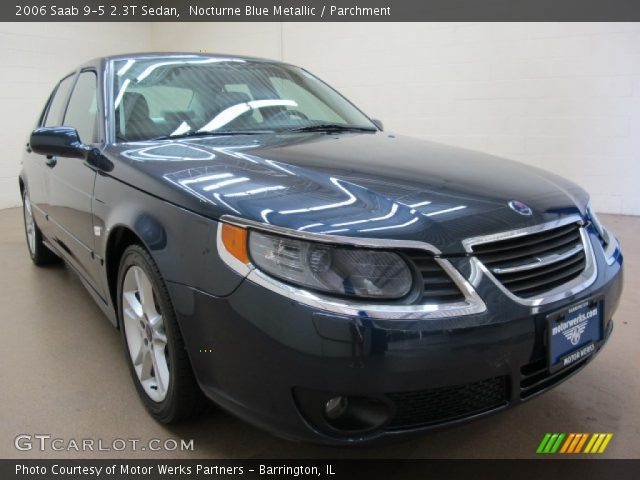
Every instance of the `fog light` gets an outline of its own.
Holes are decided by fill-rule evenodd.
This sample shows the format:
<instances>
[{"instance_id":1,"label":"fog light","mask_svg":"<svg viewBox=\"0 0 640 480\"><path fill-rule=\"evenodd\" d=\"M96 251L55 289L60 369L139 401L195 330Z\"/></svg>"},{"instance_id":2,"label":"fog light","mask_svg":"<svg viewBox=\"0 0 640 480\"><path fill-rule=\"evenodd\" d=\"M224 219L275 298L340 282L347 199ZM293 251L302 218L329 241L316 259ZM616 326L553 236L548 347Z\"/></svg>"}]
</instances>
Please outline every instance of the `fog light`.
<instances>
[{"instance_id":1,"label":"fog light","mask_svg":"<svg viewBox=\"0 0 640 480\"><path fill-rule=\"evenodd\" d=\"M339 397L334 397L328 400L325 406L325 413L328 419L333 420L337 419L341 416L347 411L348 407L348 398L341 396L337 396Z\"/></svg>"},{"instance_id":2,"label":"fog light","mask_svg":"<svg viewBox=\"0 0 640 480\"><path fill-rule=\"evenodd\" d=\"M390 413L389 406L380 400L375 398L337 396L331 398L325 403L324 414L327 423L333 428L340 431L354 433L361 433L374 430L382 426L389 419Z\"/></svg>"},{"instance_id":3,"label":"fog light","mask_svg":"<svg viewBox=\"0 0 640 480\"><path fill-rule=\"evenodd\" d=\"M371 396L373 397L344 395L337 392L327 392L297 387L294 391L294 396L299 409L307 421L317 429L329 435L342 437L361 436L383 428L391 419L394 411L393 404L385 397Z\"/></svg>"}]
</instances>

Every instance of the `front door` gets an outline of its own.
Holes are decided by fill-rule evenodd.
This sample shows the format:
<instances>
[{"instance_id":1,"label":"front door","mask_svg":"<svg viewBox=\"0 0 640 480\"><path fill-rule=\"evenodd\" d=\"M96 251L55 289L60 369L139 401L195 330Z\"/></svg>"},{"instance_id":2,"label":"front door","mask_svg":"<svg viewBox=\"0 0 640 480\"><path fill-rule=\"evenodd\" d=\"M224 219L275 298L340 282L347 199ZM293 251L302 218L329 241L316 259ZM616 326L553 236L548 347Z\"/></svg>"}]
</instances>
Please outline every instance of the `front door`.
<instances>
[{"instance_id":1,"label":"front door","mask_svg":"<svg viewBox=\"0 0 640 480\"><path fill-rule=\"evenodd\" d=\"M87 162L81 159L57 157L54 165L50 167L50 196L49 219L54 224L56 245L70 262L101 296L103 293L99 279L99 265L94 256L94 228L92 210L92 201L96 172ZM81 143L98 147L98 111L97 78L95 71L87 70L80 73L71 94L61 125L73 127L77 130Z\"/></svg>"}]
</instances>

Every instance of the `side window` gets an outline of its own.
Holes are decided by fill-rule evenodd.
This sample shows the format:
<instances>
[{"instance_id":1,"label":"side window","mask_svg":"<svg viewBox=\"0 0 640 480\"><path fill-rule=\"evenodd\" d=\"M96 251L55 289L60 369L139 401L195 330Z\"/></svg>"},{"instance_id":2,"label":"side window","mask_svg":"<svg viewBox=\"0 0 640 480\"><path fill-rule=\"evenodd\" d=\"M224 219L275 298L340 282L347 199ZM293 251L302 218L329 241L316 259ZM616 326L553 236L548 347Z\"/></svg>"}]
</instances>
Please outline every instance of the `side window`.
<instances>
[{"instance_id":1,"label":"side window","mask_svg":"<svg viewBox=\"0 0 640 480\"><path fill-rule=\"evenodd\" d=\"M43 126L47 127L54 126L60 126L62 122L62 118L69 92L73 84L74 74L62 80L58 85L49 106Z\"/></svg>"},{"instance_id":2,"label":"side window","mask_svg":"<svg viewBox=\"0 0 640 480\"><path fill-rule=\"evenodd\" d=\"M96 137L97 115L97 78L95 72L87 71L80 74L72 94L64 119L63 125L73 127L77 130L81 141L85 143L94 143L97 141Z\"/></svg>"}]
</instances>

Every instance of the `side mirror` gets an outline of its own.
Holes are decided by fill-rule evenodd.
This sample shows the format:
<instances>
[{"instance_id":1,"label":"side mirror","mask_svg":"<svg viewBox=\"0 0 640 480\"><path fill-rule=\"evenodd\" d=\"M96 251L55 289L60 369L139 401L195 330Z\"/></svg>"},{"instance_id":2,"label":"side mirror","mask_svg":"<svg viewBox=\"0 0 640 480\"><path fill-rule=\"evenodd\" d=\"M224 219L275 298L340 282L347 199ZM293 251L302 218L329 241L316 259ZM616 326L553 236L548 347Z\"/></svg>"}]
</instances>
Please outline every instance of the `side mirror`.
<instances>
[{"instance_id":1,"label":"side mirror","mask_svg":"<svg viewBox=\"0 0 640 480\"><path fill-rule=\"evenodd\" d=\"M31 150L37 154L75 158L86 158L90 149L81 142L75 128L71 127L43 127L35 129L31 134L29 144Z\"/></svg>"},{"instance_id":2,"label":"side mirror","mask_svg":"<svg viewBox=\"0 0 640 480\"><path fill-rule=\"evenodd\" d=\"M372 118L371 120L376 126L377 127L382 131L384 131L384 126L382 121L378 119Z\"/></svg>"}]
</instances>

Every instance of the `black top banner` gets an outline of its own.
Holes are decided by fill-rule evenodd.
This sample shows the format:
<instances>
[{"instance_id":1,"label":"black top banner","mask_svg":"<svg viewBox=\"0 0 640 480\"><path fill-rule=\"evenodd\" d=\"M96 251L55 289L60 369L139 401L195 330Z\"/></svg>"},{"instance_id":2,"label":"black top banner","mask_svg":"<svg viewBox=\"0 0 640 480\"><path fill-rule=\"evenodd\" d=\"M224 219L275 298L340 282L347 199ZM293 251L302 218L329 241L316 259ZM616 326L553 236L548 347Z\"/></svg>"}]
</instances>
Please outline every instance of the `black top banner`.
<instances>
[{"instance_id":1,"label":"black top banner","mask_svg":"<svg viewBox=\"0 0 640 480\"><path fill-rule=\"evenodd\" d=\"M0 2L0 21L8 22L25 21L82 21L86 22L105 21L159 21L200 22L204 21L251 22L278 21L319 22L344 22L348 21L389 22L482 21L640 21L640 1L636 0L289 0L46 0L16 0Z\"/></svg>"}]
</instances>

